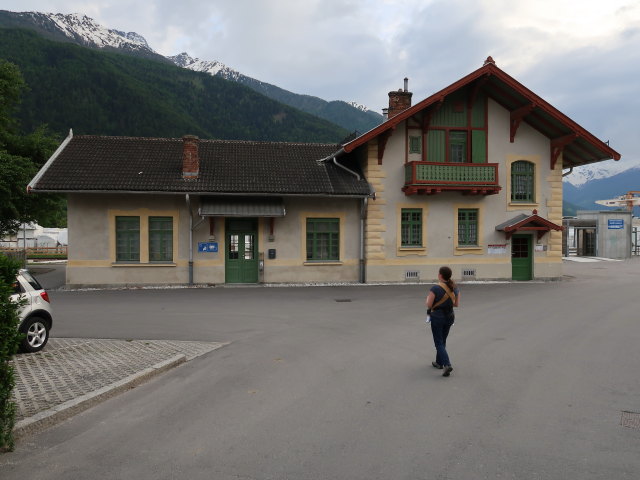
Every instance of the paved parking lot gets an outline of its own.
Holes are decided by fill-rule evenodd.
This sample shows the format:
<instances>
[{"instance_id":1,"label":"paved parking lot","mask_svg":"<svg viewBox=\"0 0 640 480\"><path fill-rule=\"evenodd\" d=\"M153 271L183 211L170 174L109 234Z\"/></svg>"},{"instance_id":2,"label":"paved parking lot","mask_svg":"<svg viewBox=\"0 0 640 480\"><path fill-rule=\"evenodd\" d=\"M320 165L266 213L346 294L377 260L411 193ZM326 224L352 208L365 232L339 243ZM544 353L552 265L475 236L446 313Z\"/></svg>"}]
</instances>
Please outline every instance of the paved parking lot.
<instances>
[{"instance_id":1,"label":"paved parking lot","mask_svg":"<svg viewBox=\"0 0 640 480\"><path fill-rule=\"evenodd\" d=\"M455 370L449 379L430 366L435 351L424 323L424 300L428 285L336 286L309 288L222 288L169 290L51 291L57 321L52 340L69 338L230 343L223 348L201 356L17 444L16 452L0 456L0 477L7 480L29 477L45 480L96 478L304 479L347 478L351 479L504 478L559 480L636 479L640 474L637 446L640 441L640 386L638 378L640 331L636 302L640 263L636 259L626 262L566 262L564 281L461 285L463 302L448 344Z\"/></svg>"},{"instance_id":2,"label":"paved parking lot","mask_svg":"<svg viewBox=\"0 0 640 480\"><path fill-rule=\"evenodd\" d=\"M204 342L85 339L73 338L52 338L42 352L16 355L13 361L16 374L16 386L13 392L13 397L17 407L15 434L17 438L40 431L122 391L132 388L158 374L187 361L222 347L222 343Z\"/></svg>"}]
</instances>

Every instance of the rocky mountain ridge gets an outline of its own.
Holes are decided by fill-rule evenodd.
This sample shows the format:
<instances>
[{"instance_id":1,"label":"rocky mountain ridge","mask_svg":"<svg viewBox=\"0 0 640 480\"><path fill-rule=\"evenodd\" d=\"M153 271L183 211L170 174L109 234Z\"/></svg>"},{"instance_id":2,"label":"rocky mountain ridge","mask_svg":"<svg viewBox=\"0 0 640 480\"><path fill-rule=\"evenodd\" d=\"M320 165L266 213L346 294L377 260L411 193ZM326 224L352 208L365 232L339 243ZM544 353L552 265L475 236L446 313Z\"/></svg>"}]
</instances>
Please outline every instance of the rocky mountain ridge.
<instances>
[{"instance_id":1,"label":"rocky mountain ridge","mask_svg":"<svg viewBox=\"0 0 640 480\"><path fill-rule=\"evenodd\" d=\"M0 10L0 26L19 27L33 29L54 40L74 42L85 47L118 51L129 54L171 63L183 68L205 73L242 84L272 99L332 122L350 131L364 132L380 124L384 120L381 115L353 102L335 101L328 102L317 97L292 93L278 87L244 75L220 62L193 58L186 52L166 57L153 50L143 36L135 32L124 32L120 30L106 28L88 16L78 13L72 14L29 12L12 12Z\"/></svg>"}]
</instances>

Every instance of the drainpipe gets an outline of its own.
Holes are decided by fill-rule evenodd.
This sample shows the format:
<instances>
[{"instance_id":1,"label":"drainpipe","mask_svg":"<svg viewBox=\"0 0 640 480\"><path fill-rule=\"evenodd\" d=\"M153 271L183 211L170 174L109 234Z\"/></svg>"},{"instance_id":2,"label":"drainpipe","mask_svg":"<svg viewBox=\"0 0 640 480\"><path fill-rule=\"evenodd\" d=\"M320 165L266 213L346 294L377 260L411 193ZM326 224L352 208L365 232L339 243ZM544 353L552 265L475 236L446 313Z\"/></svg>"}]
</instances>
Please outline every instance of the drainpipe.
<instances>
[{"instance_id":1,"label":"drainpipe","mask_svg":"<svg viewBox=\"0 0 640 480\"><path fill-rule=\"evenodd\" d=\"M185 198L189 215L189 257L188 266L189 278L188 283L190 286L193 285L193 218L189 194L186 194Z\"/></svg>"},{"instance_id":2,"label":"drainpipe","mask_svg":"<svg viewBox=\"0 0 640 480\"><path fill-rule=\"evenodd\" d=\"M367 208L368 200L367 196L361 199L360 208L360 250L359 267L360 265L359 282L365 284L366 282L365 254L365 223Z\"/></svg>"},{"instance_id":3,"label":"drainpipe","mask_svg":"<svg viewBox=\"0 0 640 480\"><path fill-rule=\"evenodd\" d=\"M348 168L343 165L338 163L336 158L334 155L333 159L333 163L340 168L350 173L355 176L356 176L357 180L361 180L361 176L356 172Z\"/></svg>"},{"instance_id":4,"label":"drainpipe","mask_svg":"<svg viewBox=\"0 0 640 480\"><path fill-rule=\"evenodd\" d=\"M365 223L368 200L365 196L360 203L360 241L359 264L359 283L366 283L365 252ZM331 160L338 167L348 172L356 177L358 181L362 180L361 175L341 164L337 160L337 156L338 156L345 152L343 147L339 151L319 161L320 162ZM370 195L375 199L375 193L369 183Z\"/></svg>"}]
</instances>

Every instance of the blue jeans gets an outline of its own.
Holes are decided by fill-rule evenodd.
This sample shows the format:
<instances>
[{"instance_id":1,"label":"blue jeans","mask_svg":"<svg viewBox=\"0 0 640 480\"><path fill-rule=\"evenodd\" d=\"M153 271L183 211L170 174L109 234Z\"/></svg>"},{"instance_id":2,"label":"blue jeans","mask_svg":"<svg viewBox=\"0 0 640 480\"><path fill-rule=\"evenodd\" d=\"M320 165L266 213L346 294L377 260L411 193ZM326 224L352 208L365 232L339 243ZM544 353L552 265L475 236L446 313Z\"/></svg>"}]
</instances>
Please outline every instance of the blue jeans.
<instances>
[{"instance_id":1,"label":"blue jeans","mask_svg":"<svg viewBox=\"0 0 640 480\"><path fill-rule=\"evenodd\" d=\"M437 352L436 357L436 363L442 366L450 366L451 364L446 348L446 342L449 332L454 320L453 318L449 319L443 314L438 314L434 315L432 314L430 323L435 347Z\"/></svg>"}]
</instances>

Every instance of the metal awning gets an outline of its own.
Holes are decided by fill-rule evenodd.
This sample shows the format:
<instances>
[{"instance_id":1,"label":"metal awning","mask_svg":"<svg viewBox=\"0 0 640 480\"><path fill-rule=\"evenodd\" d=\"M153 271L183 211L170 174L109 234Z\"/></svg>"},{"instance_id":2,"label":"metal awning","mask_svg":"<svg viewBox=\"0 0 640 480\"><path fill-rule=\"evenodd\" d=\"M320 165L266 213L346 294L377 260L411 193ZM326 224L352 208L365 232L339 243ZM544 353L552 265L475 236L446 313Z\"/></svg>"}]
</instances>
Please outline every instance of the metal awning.
<instances>
[{"instance_id":1,"label":"metal awning","mask_svg":"<svg viewBox=\"0 0 640 480\"><path fill-rule=\"evenodd\" d=\"M286 215L283 199L279 197L206 197L201 200L198 214L203 217L282 217Z\"/></svg>"}]
</instances>

